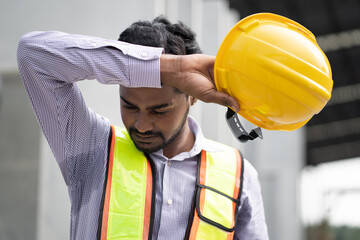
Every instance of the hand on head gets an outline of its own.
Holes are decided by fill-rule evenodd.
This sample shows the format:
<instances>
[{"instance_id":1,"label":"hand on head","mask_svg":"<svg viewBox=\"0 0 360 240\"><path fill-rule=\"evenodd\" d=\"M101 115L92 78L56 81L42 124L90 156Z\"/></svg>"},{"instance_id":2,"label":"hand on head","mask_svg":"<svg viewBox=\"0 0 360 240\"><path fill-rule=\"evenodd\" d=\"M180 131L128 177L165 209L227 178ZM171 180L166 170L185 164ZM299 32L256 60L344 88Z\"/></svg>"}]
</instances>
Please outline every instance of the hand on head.
<instances>
[{"instance_id":1,"label":"hand on head","mask_svg":"<svg viewBox=\"0 0 360 240\"><path fill-rule=\"evenodd\" d=\"M168 19L163 16L159 16L151 22L147 21L140 21L136 22L120 34L119 40L135 44L156 47L162 47L165 54L162 55L160 60L161 74L161 78L162 84L168 85L174 87L183 92L205 102L210 102L232 107L234 111L240 109L238 102L235 99L224 93L217 91L214 82L214 69L215 57L203 55L195 37L195 33L189 28L181 22L172 24Z\"/></svg>"},{"instance_id":2,"label":"hand on head","mask_svg":"<svg viewBox=\"0 0 360 240\"><path fill-rule=\"evenodd\" d=\"M185 93L205 102L212 103L216 103L225 106L231 106L235 111L239 111L240 109L239 103L232 97L225 93L217 91L214 81L214 69L215 57L202 54L180 55L171 55L163 54L161 57L161 78L162 83L176 88Z\"/></svg>"}]
</instances>

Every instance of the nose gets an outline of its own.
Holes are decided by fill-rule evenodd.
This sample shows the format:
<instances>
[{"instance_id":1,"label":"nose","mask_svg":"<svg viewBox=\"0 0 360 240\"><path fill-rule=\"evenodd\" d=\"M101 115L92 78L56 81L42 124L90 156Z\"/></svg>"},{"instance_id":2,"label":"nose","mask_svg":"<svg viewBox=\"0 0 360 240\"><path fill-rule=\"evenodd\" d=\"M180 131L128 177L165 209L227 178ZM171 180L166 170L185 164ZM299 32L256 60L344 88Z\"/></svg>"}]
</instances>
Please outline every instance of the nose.
<instances>
[{"instance_id":1,"label":"nose","mask_svg":"<svg viewBox=\"0 0 360 240\"><path fill-rule=\"evenodd\" d=\"M149 131L151 131L153 128L153 123L151 117L147 115L149 114L143 113L139 113L136 119L134 126L139 132L143 133Z\"/></svg>"}]
</instances>

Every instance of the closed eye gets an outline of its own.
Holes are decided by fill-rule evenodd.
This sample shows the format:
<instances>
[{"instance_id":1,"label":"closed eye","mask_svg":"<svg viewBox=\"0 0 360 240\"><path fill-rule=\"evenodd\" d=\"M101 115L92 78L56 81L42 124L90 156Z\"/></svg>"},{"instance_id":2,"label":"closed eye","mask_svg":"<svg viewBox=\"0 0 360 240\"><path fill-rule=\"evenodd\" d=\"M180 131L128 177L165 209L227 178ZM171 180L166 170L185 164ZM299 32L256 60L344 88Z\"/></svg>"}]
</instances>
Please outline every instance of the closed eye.
<instances>
[{"instance_id":1,"label":"closed eye","mask_svg":"<svg viewBox=\"0 0 360 240\"><path fill-rule=\"evenodd\" d=\"M150 113L154 115L161 116L162 116L168 113L171 109L171 104L167 103L163 103L165 104L161 104L154 106L148 107L147 110ZM140 109L135 105L133 105L133 104L122 97L121 96L122 103L122 107L128 110L134 111L138 111Z\"/></svg>"},{"instance_id":2,"label":"closed eye","mask_svg":"<svg viewBox=\"0 0 360 240\"><path fill-rule=\"evenodd\" d=\"M125 104L122 106L126 109L131 110L138 110L137 107L136 107L129 105Z\"/></svg>"},{"instance_id":3,"label":"closed eye","mask_svg":"<svg viewBox=\"0 0 360 240\"><path fill-rule=\"evenodd\" d=\"M136 110L139 109L135 106L131 104L126 100L122 97L121 96L122 103L122 107L126 108L125 109L132 110Z\"/></svg>"},{"instance_id":4,"label":"closed eye","mask_svg":"<svg viewBox=\"0 0 360 240\"><path fill-rule=\"evenodd\" d=\"M152 110L152 113L156 115L164 115L168 113L168 110Z\"/></svg>"}]
</instances>

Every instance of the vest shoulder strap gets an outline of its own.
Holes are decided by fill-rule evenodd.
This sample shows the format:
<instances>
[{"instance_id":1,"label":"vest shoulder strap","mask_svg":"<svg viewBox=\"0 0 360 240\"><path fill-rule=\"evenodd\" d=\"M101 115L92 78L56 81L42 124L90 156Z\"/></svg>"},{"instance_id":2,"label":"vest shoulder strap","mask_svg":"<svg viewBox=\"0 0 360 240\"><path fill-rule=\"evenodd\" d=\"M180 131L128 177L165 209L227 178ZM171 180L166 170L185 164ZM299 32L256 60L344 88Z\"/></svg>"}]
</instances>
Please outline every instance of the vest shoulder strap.
<instances>
[{"instance_id":1,"label":"vest shoulder strap","mask_svg":"<svg viewBox=\"0 0 360 240\"><path fill-rule=\"evenodd\" d=\"M202 151L200 164L198 164L198 171L196 191L196 198L195 202L196 210L194 214L193 222L191 228L189 239L232 239L236 223L242 189L243 169L243 159L239 151L233 148L217 142L211 141L211 144L216 144L220 151L208 152Z\"/></svg>"},{"instance_id":2,"label":"vest shoulder strap","mask_svg":"<svg viewBox=\"0 0 360 240\"><path fill-rule=\"evenodd\" d=\"M108 170L103 212L101 232L101 240L122 239L147 239L151 236L152 214L152 204L154 196L153 181L153 177L150 163L144 154L135 147L130 138L126 130L122 128L112 126L113 136L109 157Z\"/></svg>"}]
</instances>

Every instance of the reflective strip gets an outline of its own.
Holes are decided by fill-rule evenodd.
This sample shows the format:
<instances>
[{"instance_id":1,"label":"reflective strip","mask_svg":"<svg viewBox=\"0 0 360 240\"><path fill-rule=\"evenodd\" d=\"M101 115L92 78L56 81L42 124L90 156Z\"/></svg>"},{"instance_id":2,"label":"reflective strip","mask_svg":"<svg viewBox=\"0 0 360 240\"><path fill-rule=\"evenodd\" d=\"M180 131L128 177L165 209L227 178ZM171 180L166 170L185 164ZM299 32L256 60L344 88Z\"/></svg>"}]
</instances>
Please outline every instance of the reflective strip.
<instances>
[{"instance_id":1,"label":"reflective strip","mask_svg":"<svg viewBox=\"0 0 360 240\"><path fill-rule=\"evenodd\" d=\"M226 231L214 225L220 225L227 229L233 229L235 226L235 221L237 209L239 203L238 201L241 185L241 181L242 163L240 154L237 150L227 147L226 151L216 152L201 153L201 159L198 180L199 185L197 190L198 198L198 207L195 213L189 239L191 240L200 239L233 239L234 231ZM209 221L203 221L204 218L208 219L216 224L210 224ZM199 218L198 210L202 216Z\"/></svg>"},{"instance_id":2,"label":"reflective strip","mask_svg":"<svg viewBox=\"0 0 360 240\"><path fill-rule=\"evenodd\" d=\"M113 135L115 136L114 142L116 143L111 148L109 160L109 167L106 193L105 197L101 240L121 239L148 239L150 222L152 191L152 176L150 164L142 152L136 149L126 131L120 128L116 127Z\"/></svg>"},{"instance_id":3,"label":"reflective strip","mask_svg":"<svg viewBox=\"0 0 360 240\"><path fill-rule=\"evenodd\" d=\"M143 231L143 235L142 239L145 240L145 239L149 239L150 226L151 218L152 198L152 194L153 178L150 163L151 162L147 161L147 173L146 190L145 203L144 218Z\"/></svg>"},{"instance_id":4,"label":"reflective strip","mask_svg":"<svg viewBox=\"0 0 360 240\"><path fill-rule=\"evenodd\" d=\"M189 240L196 240L200 223L200 219L196 210L195 211L193 221L189 238ZM206 153L207 152L203 151L201 153L200 165L200 169L206 168ZM200 173L198 177L198 180L200 184L204 184L206 180L206 172L204 171L200 171ZM205 196L204 194L200 194L200 211L203 211L204 204L205 200Z\"/></svg>"},{"instance_id":5,"label":"reflective strip","mask_svg":"<svg viewBox=\"0 0 360 240\"><path fill-rule=\"evenodd\" d=\"M101 233L101 240L106 240L107 238L108 219L109 211L110 194L111 186L112 173L113 163L114 148L115 142L115 130L113 126L111 126L112 132L112 136L110 149L108 163L108 172L106 188L105 193L105 198L104 203L102 220Z\"/></svg>"}]
</instances>

